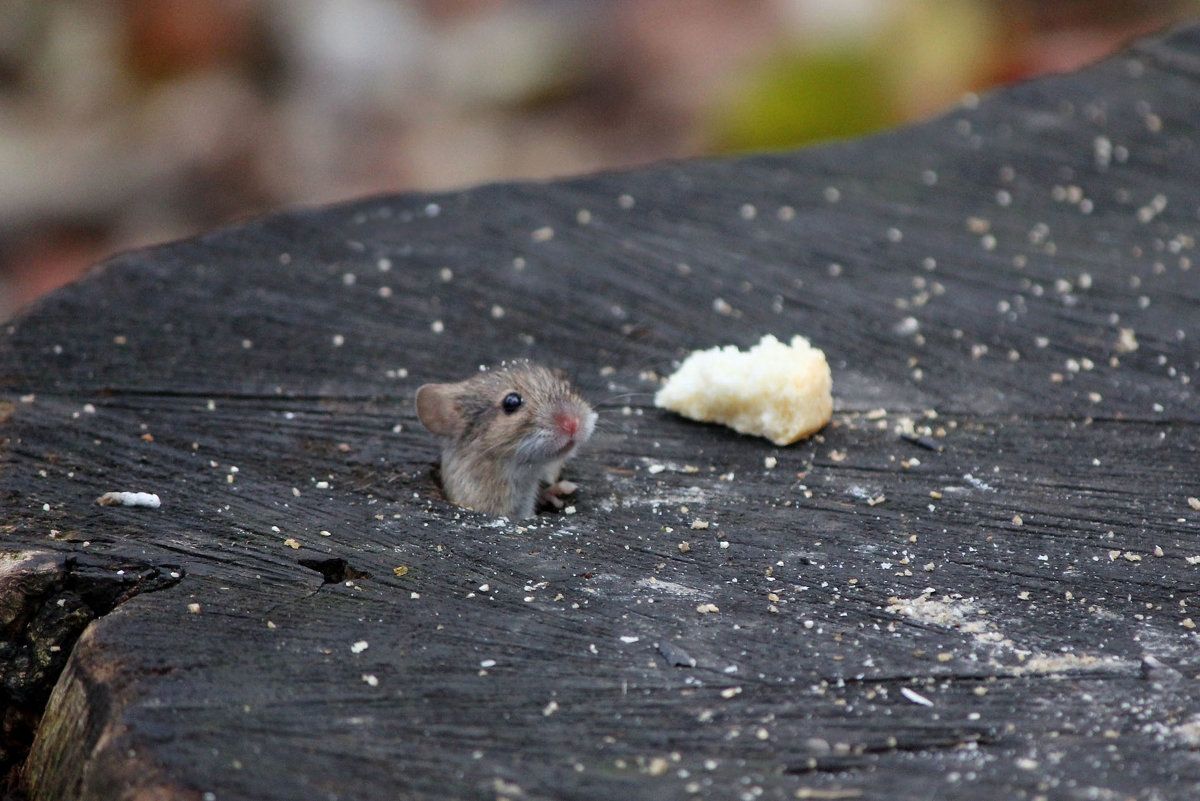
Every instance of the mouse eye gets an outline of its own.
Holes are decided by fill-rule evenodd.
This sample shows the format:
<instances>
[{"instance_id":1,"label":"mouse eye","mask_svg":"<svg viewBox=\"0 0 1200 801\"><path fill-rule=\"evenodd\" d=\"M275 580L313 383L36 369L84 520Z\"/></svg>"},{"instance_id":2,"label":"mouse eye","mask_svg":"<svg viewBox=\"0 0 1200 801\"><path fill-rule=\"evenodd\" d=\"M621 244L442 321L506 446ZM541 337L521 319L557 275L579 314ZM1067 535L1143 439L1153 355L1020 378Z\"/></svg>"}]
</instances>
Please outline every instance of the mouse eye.
<instances>
[{"instance_id":1,"label":"mouse eye","mask_svg":"<svg viewBox=\"0 0 1200 801\"><path fill-rule=\"evenodd\" d=\"M521 408L523 401L521 395L515 392L506 395L502 401L501 406L504 412L511 415Z\"/></svg>"}]
</instances>

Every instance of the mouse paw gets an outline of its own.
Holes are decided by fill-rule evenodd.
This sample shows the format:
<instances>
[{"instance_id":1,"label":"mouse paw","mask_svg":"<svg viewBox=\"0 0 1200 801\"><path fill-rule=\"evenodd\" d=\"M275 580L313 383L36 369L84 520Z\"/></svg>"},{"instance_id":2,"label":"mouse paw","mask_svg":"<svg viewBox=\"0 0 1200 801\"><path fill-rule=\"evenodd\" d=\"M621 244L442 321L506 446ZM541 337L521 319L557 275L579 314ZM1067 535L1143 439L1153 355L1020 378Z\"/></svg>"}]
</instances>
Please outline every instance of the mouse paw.
<instances>
[{"instance_id":1,"label":"mouse paw","mask_svg":"<svg viewBox=\"0 0 1200 801\"><path fill-rule=\"evenodd\" d=\"M578 485L571 481L559 480L545 487L541 492L539 498L540 503L550 508L560 510L564 507L565 503L562 497L572 495L577 490Z\"/></svg>"}]
</instances>

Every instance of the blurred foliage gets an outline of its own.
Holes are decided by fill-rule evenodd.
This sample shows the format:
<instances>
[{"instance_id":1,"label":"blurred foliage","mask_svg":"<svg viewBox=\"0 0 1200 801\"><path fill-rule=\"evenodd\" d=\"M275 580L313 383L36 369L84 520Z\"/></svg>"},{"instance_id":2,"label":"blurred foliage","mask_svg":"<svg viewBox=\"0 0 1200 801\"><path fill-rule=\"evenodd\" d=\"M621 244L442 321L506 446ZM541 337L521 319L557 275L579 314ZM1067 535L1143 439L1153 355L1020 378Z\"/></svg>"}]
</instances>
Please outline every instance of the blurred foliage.
<instances>
[{"instance_id":1,"label":"blurred foliage","mask_svg":"<svg viewBox=\"0 0 1200 801\"><path fill-rule=\"evenodd\" d=\"M1033 0L862 0L835 11L837 4L795 3L792 7L810 12L778 30L774 44L753 53L735 77L711 101L700 120L700 139L710 153L783 149L831 139L851 138L939 112L968 93L1047 72L1073 69L1103 56L1129 39L1200 12L1199 0L1059 0L1050 4Z\"/></svg>"},{"instance_id":2,"label":"blurred foliage","mask_svg":"<svg viewBox=\"0 0 1200 801\"><path fill-rule=\"evenodd\" d=\"M0 0L0 320L110 252L185 235L290 203L320 204L369 194L584 173L718 152L777 149L863 134L935 113L972 91L1092 62L1136 36L1200 11L1200 0L448 0Z\"/></svg>"},{"instance_id":3,"label":"blurred foliage","mask_svg":"<svg viewBox=\"0 0 1200 801\"><path fill-rule=\"evenodd\" d=\"M847 49L821 52L801 51L781 53L765 61L724 106L719 108L712 121L712 149L719 152L784 148L829 139L852 137L893 124L900 118L885 81L880 60L868 52Z\"/></svg>"},{"instance_id":4,"label":"blurred foliage","mask_svg":"<svg viewBox=\"0 0 1200 801\"><path fill-rule=\"evenodd\" d=\"M825 140L855 137L940 110L969 91L991 83L1009 33L994 3L977 0L898 0L876 6L860 26L840 29L837 20L798 29L789 40L753 64L711 108L708 116L710 148L719 152L789 148Z\"/></svg>"}]
</instances>

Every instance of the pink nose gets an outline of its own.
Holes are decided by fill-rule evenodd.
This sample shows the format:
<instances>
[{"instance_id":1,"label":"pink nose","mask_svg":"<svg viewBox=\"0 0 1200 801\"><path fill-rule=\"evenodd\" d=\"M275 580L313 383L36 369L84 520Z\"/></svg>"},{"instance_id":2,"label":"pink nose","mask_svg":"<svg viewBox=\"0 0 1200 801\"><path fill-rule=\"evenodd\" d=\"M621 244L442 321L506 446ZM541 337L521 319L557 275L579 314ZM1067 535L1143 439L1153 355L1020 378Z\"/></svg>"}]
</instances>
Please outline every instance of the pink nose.
<instances>
[{"instance_id":1,"label":"pink nose","mask_svg":"<svg viewBox=\"0 0 1200 801\"><path fill-rule=\"evenodd\" d=\"M557 427L564 433L570 437L575 437L580 426L580 419L577 415L565 413L560 413L555 420Z\"/></svg>"}]
</instances>

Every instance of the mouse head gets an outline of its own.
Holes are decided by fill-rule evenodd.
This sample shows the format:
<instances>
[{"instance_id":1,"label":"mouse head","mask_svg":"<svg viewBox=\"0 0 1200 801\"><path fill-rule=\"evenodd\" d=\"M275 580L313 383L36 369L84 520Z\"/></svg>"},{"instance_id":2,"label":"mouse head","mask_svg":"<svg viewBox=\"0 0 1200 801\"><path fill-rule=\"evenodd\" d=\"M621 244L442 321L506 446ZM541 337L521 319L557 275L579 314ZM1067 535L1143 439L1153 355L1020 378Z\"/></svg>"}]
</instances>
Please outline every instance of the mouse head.
<instances>
[{"instance_id":1,"label":"mouse head","mask_svg":"<svg viewBox=\"0 0 1200 801\"><path fill-rule=\"evenodd\" d=\"M455 383L427 384L419 388L416 399L418 417L424 427L433 433L450 439L456 448L477 451L476 456L532 464L545 463L565 458L590 437L596 417L590 407L575 391L561 372L525 363L517 363L481 373L473 378Z\"/></svg>"}]
</instances>

